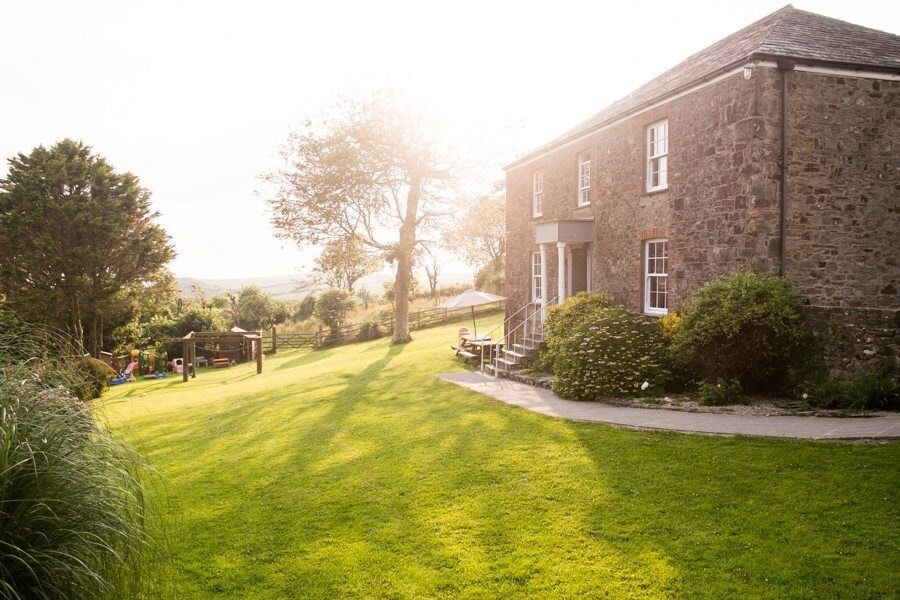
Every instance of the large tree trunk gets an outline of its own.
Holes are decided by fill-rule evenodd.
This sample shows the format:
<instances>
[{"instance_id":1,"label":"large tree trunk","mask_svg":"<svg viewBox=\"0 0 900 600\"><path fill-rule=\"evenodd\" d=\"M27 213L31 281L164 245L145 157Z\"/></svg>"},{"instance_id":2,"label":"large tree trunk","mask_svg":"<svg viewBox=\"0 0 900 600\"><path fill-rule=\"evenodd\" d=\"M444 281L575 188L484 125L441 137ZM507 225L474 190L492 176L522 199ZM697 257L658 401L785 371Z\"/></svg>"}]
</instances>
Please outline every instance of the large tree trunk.
<instances>
[{"instance_id":1,"label":"large tree trunk","mask_svg":"<svg viewBox=\"0 0 900 600\"><path fill-rule=\"evenodd\" d=\"M411 182L407 198L406 214L400 229L400 237L397 252L397 269L394 287L394 310L395 318L391 344L404 344L411 341L409 330L409 300L410 282L412 274L412 257L416 242L416 223L420 193L421 178L415 177Z\"/></svg>"}]
</instances>

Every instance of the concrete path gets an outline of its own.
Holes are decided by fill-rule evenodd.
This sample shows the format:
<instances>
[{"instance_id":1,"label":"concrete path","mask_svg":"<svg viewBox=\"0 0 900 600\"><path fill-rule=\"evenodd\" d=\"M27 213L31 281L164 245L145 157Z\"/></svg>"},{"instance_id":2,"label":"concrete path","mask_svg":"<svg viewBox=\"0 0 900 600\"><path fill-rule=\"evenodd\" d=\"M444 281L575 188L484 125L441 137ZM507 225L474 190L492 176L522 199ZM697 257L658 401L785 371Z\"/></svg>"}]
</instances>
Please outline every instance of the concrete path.
<instances>
[{"instance_id":1,"label":"concrete path","mask_svg":"<svg viewBox=\"0 0 900 600\"><path fill-rule=\"evenodd\" d=\"M900 439L900 413L881 413L877 416L865 417L847 417L759 416L688 412L663 409L620 407L600 403L570 401L559 398L552 391L505 379L489 377L476 372L441 374L441 379L490 396L502 402L547 415L573 420L599 422L635 428L714 434L741 435L815 440Z\"/></svg>"}]
</instances>

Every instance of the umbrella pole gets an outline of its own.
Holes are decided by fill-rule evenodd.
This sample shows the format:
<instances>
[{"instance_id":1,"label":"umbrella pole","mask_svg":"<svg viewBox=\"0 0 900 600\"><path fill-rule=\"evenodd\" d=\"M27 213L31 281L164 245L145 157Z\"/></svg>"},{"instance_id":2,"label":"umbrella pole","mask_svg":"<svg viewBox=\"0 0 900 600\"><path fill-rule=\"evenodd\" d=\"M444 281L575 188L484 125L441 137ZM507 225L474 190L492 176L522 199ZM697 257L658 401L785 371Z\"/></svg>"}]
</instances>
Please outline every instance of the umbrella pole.
<instances>
[{"instance_id":1,"label":"umbrella pole","mask_svg":"<svg viewBox=\"0 0 900 600\"><path fill-rule=\"evenodd\" d=\"M473 323L473 328L474 332L473 334L477 339L477 327L475 319L474 305L469 308L471 308Z\"/></svg>"}]
</instances>

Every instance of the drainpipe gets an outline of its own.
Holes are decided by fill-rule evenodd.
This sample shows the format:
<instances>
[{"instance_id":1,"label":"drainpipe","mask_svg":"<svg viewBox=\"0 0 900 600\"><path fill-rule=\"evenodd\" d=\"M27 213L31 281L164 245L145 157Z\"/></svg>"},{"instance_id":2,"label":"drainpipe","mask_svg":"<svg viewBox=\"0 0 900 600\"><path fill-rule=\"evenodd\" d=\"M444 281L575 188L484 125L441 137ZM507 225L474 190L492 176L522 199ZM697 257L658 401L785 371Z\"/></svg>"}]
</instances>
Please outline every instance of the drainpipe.
<instances>
[{"instance_id":1,"label":"drainpipe","mask_svg":"<svg viewBox=\"0 0 900 600\"><path fill-rule=\"evenodd\" d=\"M779 275L783 276L785 271L787 218L788 214L787 208L788 204L788 150L789 146L788 131L788 73L794 69L794 63L786 61L779 61L778 68L781 72L781 172L779 234L780 240Z\"/></svg>"}]
</instances>

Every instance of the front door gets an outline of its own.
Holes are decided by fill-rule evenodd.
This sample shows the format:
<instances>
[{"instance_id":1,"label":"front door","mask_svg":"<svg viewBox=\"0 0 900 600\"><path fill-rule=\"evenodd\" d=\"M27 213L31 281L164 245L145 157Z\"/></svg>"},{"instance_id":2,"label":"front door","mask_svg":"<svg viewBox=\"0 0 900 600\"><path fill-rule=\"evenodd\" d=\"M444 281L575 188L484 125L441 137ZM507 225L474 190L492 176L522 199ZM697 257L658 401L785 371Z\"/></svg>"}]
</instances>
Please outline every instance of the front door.
<instances>
[{"instance_id":1,"label":"front door","mask_svg":"<svg viewBox=\"0 0 900 600\"><path fill-rule=\"evenodd\" d=\"M569 275L569 294L573 295L579 292L590 290L590 272L589 247L587 244L573 247L570 254Z\"/></svg>"}]
</instances>

